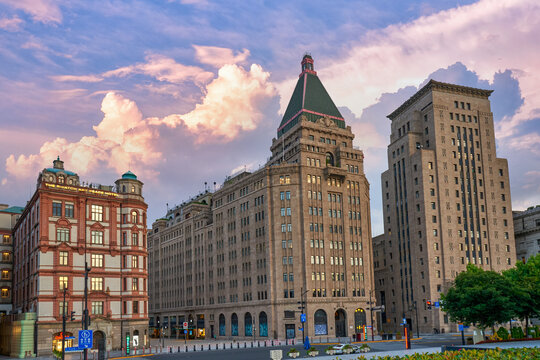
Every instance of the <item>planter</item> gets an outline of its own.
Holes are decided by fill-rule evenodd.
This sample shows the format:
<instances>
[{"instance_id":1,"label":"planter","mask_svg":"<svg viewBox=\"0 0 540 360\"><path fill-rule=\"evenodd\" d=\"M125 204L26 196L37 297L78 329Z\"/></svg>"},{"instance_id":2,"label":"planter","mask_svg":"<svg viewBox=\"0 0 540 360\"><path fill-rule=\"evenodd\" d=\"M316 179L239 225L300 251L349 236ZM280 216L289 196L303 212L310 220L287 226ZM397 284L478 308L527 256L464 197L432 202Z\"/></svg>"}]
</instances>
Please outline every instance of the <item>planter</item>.
<instances>
[{"instance_id":1,"label":"planter","mask_svg":"<svg viewBox=\"0 0 540 360\"><path fill-rule=\"evenodd\" d=\"M334 355L335 354L335 350L326 350L326 353L329 355Z\"/></svg>"},{"instance_id":2,"label":"planter","mask_svg":"<svg viewBox=\"0 0 540 360\"><path fill-rule=\"evenodd\" d=\"M345 348L347 349L343 349L343 353L345 354L349 354L353 353L353 349L351 348Z\"/></svg>"},{"instance_id":3,"label":"planter","mask_svg":"<svg viewBox=\"0 0 540 360\"><path fill-rule=\"evenodd\" d=\"M287 354L289 355L288 356L291 358L296 358L301 354L298 352L291 352Z\"/></svg>"},{"instance_id":4,"label":"planter","mask_svg":"<svg viewBox=\"0 0 540 360\"><path fill-rule=\"evenodd\" d=\"M307 353L308 355L309 356L314 357L319 355L319 351L311 351Z\"/></svg>"}]
</instances>

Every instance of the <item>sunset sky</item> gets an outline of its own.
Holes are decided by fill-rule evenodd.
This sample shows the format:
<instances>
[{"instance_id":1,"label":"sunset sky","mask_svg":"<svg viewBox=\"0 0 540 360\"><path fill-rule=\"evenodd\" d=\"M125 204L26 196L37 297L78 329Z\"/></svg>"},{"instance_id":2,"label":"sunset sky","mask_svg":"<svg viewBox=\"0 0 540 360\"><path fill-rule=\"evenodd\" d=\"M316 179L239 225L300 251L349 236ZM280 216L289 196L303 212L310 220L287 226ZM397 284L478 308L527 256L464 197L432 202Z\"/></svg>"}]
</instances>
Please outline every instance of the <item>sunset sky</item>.
<instances>
[{"instance_id":1,"label":"sunset sky","mask_svg":"<svg viewBox=\"0 0 540 360\"><path fill-rule=\"evenodd\" d=\"M540 4L539 0L423 1L258 1L168 0L110 1L0 0L0 203L24 206L35 190L38 173L60 155L67 169L77 172L83 181L110 184L129 168L145 183L144 193L151 221L165 214L167 202L171 207L204 190L204 182L221 184L225 177L241 169L253 170L264 164L270 153L269 148L300 72L300 60L306 51L315 59L315 70L356 136L354 144L365 151L365 171L370 182L373 236L382 232L380 173L387 168L386 149L389 141L390 121L385 117L430 79L494 90L491 99L495 121L498 157L508 158L514 210L540 204Z\"/></svg>"}]
</instances>

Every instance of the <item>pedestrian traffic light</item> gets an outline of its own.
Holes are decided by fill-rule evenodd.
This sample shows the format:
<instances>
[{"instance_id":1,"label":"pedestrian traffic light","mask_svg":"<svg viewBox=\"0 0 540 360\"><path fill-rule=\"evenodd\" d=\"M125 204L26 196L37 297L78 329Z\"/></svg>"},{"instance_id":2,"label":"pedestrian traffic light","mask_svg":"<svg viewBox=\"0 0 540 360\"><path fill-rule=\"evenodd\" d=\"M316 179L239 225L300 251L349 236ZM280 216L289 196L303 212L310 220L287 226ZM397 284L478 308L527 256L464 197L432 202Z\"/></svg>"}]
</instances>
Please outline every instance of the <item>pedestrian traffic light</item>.
<instances>
[{"instance_id":1,"label":"pedestrian traffic light","mask_svg":"<svg viewBox=\"0 0 540 360\"><path fill-rule=\"evenodd\" d=\"M74 321L75 320L74 316L76 312L75 311L71 311L70 320L70 321Z\"/></svg>"},{"instance_id":2,"label":"pedestrian traffic light","mask_svg":"<svg viewBox=\"0 0 540 360\"><path fill-rule=\"evenodd\" d=\"M432 304L430 300L429 299L426 303L427 305L427 309L430 310L432 309Z\"/></svg>"}]
</instances>

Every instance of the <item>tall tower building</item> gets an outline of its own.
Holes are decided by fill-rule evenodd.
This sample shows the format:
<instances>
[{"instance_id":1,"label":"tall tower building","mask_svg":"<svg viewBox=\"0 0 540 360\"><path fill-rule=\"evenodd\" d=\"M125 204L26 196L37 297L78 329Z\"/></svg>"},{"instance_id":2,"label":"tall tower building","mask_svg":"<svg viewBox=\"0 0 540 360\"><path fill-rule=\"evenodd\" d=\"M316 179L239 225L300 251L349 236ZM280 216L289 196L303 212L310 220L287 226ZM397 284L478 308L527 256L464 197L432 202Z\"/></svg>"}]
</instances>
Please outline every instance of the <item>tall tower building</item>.
<instances>
[{"instance_id":1,"label":"tall tower building","mask_svg":"<svg viewBox=\"0 0 540 360\"><path fill-rule=\"evenodd\" d=\"M154 326L165 328L168 335L177 336L178 325L188 321L191 337L214 337L301 338L300 326L310 338L347 337L363 331L370 320L369 303L373 282L369 196L369 185L363 170L363 152L352 145L354 136L315 72L312 56L306 55L302 60L302 70L290 101L271 147L272 155L267 164L253 173L243 172L227 179L221 188L212 193L205 193L169 211L165 217L155 222L149 239L150 289L150 313ZM303 326L300 321L299 302L304 302L307 321Z\"/></svg>"},{"instance_id":2,"label":"tall tower building","mask_svg":"<svg viewBox=\"0 0 540 360\"><path fill-rule=\"evenodd\" d=\"M490 109L489 97L492 91L431 81L387 117L392 121L388 159L389 169L382 174L384 226L383 247L380 252L386 254L385 275L377 279L378 299L384 299L386 326L396 331L403 318L407 318L415 330L416 306L420 331L425 332L457 330L457 325L449 322L448 316L437 307L440 296L452 283L455 277L471 263L488 270L500 271L513 266L516 258L507 161L496 156L493 116ZM435 304L429 309L428 300Z\"/></svg>"}]
</instances>

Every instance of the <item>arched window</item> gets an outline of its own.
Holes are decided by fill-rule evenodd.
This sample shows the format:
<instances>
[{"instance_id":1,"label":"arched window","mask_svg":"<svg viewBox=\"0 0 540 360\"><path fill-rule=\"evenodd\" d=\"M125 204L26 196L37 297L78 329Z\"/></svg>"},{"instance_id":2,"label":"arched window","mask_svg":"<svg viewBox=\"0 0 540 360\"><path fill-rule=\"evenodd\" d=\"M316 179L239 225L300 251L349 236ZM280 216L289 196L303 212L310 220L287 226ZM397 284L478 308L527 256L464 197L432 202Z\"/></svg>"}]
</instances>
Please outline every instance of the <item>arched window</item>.
<instances>
[{"instance_id":1,"label":"arched window","mask_svg":"<svg viewBox=\"0 0 540 360\"><path fill-rule=\"evenodd\" d=\"M64 176L60 175L58 177L58 183L62 184L66 181L65 180Z\"/></svg>"},{"instance_id":2,"label":"arched window","mask_svg":"<svg viewBox=\"0 0 540 360\"><path fill-rule=\"evenodd\" d=\"M327 319L327 315L325 311L321 309L320 309L315 312L314 317L314 331L315 335L327 335L328 333Z\"/></svg>"},{"instance_id":3,"label":"arched window","mask_svg":"<svg viewBox=\"0 0 540 360\"><path fill-rule=\"evenodd\" d=\"M222 314L220 314L219 317L219 336L225 336L226 334L226 329L225 316Z\"/></svg>"},{"instance_id":4,"label":"arched window","mask_svg":"<svg viewBox=\"0 0 540 360\"><path fill-rule=\"evenodd\" d=\"M365 310L361 308L357 308L355 311L355 331L357 334L363 332L364 326L366 326L366 314Z\"/></svg>"},{"instance_id":5,"label":"arched window","mask_svg":"<svg viewBox=\"0 0 540 360\"><path fill-rule=\"evenodd\" d=\"M326 152L326 164L332 166L334 166L334 158L333 154L328 152L327 154Z\"/></svg>"},{"instance_id":6,"label":"arched window","mask_svg":"<svg viewBox=\"0 0 540 360\"><path fill-rule=\"evenodd\" d=\"M231 317L231 336L238 336L238 317L236 313L233 313Z\"/></svg>"},{"instance_id":7,"label":"arched window","mask_svg":"<svg viewBox=\"0 0 540 360\"><path fill-rule=\"evenodd\" d=\"M259 336L263 337L267 337L268 335L267 316L265 312L261 312L259 315Z\"/></svg>"},{"instance_id":8,"label":"arched window","mask_svg":"<svg viewBox=\"0 0 540 360\"><path fill-rule=\"evenodd\" d=\"M138 213L136 211L132 211L131 214L131 222L135 224L138 223Z\"/></svg>"},{"instance_id":9,"label":"arched window","mask_svg":"<svg viewBox=\"0 0 540 360\"><path fill-rule=\"evenodd\" d=\"M244 321L244 328L245 336L253 336L252 317L250 313L249 312L245 314Z\"/></svg>"},{"instance_id":10,"label":"arched window","mask_svg":"<svg viewBox=\"0 0 540 360\"><path fill-rule=\"evenodd\" d=\"M134 193L135 193L135 187L133 184L131 187L131 192Z\"/></svg>"},{"instance_id":11,"label":"arched window","mask_svg":"<svg viewBox=\"0 0 540 360\"><path fill-rule=\"evenodd\" d=\"M122 192L125 193L126 191L126 187L124 184L122 187Z\"/></svg>"}]
</instances>

